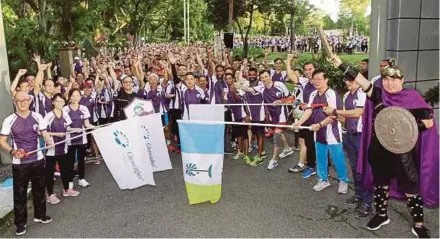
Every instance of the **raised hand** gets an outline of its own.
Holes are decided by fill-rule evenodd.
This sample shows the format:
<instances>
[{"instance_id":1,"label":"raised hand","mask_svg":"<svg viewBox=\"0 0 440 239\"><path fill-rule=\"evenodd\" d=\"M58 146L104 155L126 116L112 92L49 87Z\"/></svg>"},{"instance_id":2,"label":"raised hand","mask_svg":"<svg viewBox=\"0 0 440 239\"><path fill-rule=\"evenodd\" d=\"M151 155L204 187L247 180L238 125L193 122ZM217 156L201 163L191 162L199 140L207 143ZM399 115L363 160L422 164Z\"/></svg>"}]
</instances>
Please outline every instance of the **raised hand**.
<instances>
[{"instance_id":1,"label":"raised hand","mask_svg":"<svg viewBox=\"0 0 440 239\"><path fill-rule=\"evenodd\" d=\"M168 55L168 59L171 64L176 64L176 60L174 54L170 51L169 50L167 57Z\"/></svg>"},{"instance_id":2,"label":"raised hand","mask_svg":"<svg viewBox=\"0 0 440 239\"><path fill-rule=\"evenodd\" d=\"M19 69L18 74L19 75L21 76L26 74L27 73L27 69Z\"/></svg>"}]
</instances>

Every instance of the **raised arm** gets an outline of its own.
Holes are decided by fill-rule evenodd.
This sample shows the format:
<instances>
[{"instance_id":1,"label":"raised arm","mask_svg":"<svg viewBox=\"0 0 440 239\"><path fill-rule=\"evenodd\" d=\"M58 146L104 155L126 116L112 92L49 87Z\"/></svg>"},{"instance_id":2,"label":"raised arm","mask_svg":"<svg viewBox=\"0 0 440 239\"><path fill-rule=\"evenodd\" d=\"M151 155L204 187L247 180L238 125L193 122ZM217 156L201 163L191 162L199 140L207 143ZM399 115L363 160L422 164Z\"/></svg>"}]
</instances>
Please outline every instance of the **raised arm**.
<instances>
[{"instance_id":1,"label":"raised arm","mask_svg":"<svg viewBox=\"0 0 440 239\"><path fill-rule=\"evenodd\" d=\"M349 80L353 81L354 80L361 86L362 90L366 93L368 97L371 97L371 95L373 91L373 87L372 83L368 80L361 74L360 74L356 68L343 64L341 59L336 55L332 54L331 60L334 65L344 72L344 76Z\"/></svg>"},{"instance_id":2,"label":"raised arm","mask_svg":"<svg viewBox=\"0 0 440 239\"><path fill-rule=\"evenodd\" d=\"M294 72L292 69L291 64L292 58L294 62L295 65L295 61L297 57L296 54L288 54L287 57L285 64L286 63L287 80L288 80L294 83L294 84L298 84L299 82L299 78Z\"/></svg>"},{"instance_id":3,"label":"raised arm","mask_svg":"<svg viewBox=\"0 0 440 239\"><path fill-rule=\"evenodd\" d=\"M16 91L16 89L18 85L18 83L21 77L26 74L27 70L28 69L19 69L19 70L10 87L10 93L12 97L15 97Z\"/></svg>"}]
</instances>

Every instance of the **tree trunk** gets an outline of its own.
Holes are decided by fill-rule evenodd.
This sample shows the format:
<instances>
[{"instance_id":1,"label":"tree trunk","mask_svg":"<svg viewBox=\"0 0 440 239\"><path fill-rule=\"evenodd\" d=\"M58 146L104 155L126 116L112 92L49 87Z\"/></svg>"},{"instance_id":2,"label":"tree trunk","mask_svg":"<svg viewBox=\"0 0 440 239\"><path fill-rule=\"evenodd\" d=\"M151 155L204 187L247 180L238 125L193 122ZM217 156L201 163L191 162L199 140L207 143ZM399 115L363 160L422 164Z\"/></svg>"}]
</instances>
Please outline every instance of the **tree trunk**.
<instances>
[{"instance_id":1,"label":"tree trunk","mask_svg":"<svg viewBox=\"0 0 440 239\"><path fill-rule=\"evenodd\" d=\"M39 25L39 30L40 34L46 34L47 32L46 12L46 8L47 4L46 5L46 0L40 0L38 1L39 9L38 19Z\"/></svg>"},{"instance_id":2,"label":"tree trunk","mask_svg":"<svg viewBox=\"0 0 440 239\"><path fill-rule=\"evenodd\" d=\"M249 45L248 44L248 36L252 27L253 18L254 8L254 4L252 4L250 14L249 21L249 25L248 25L244 40L243 45L244 49L243 50L244 54L244 58L247 58L248 56Z\"/></svg>"},{"instance_id":3,"label":"tree trunk","mask_svg":"<svg viewBox=\"0 0 440 239\"><path fill-rule=\"evenodd\" d=\"M292 53L295 49L295 29L296 31L295 27L294 14L295 10L293 9L291 13L290 24L290 48Z\"/></svg>"}]
</instances>

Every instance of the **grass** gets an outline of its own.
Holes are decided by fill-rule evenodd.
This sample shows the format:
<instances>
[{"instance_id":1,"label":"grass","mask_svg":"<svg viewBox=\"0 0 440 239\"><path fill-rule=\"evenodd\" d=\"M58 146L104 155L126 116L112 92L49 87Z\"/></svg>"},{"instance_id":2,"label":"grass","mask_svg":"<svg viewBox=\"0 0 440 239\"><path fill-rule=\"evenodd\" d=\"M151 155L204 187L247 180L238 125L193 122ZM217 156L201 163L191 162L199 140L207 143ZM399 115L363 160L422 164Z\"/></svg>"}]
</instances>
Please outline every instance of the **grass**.
<instances>
[{"instance_id":1,"label":"grass","mask_svg":"<svg viewBox=\"0 0 440 239\"><path fill-rule=\"evenodd\" d=\"M355 62L359 63L362 59L368 58L368 54L358 53L356 54L351 55L345 54L341 54L340 56L342 61L346 62ZM268 57L269 61L273 61L274 59L279 58L283 59L283 60L287 58L287 53L279 52L270 53ZM300 60L301 58L312 59L312 53L301 53L299 56ZM257 58L258 63L259 62L263 61L264 58L260 57L262 58ZM317 57L317 54L315 54L315 57Z\"/></svg>"}]
</instances>

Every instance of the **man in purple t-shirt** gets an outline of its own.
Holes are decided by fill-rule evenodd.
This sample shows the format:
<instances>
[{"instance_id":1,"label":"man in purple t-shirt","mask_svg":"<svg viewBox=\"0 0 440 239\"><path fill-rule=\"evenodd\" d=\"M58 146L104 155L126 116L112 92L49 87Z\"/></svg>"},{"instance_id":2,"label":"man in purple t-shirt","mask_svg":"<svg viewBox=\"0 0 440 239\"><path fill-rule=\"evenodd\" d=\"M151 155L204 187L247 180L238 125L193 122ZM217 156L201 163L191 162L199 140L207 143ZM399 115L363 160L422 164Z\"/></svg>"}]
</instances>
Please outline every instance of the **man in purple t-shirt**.
<instances>
[{"instance_id":1,"label":"man in purple t-shirt","mask_svg":"<svg viewBox=\"0 0 440 239\"><path fill-rule=\"evenodd\" d=\"M364 107L366 102L366 93L362 91L361 86L355 81L351 81L345 80L345 83L349 91L343 96L343 110L336 110L336 114L341 117L337 118L342 122L345 122L345 127L347 131L343 138L343 146L348 156L355 184L355 195L347 200L345 204L352 205L356 205L356 217L362 219L368 217L372 210L371 209L373 196L371 192L363 187L362 182L361 174L357 172L357 166L360 143L362 128L362 115L364 111ZM325 108L325 113L328 115L332 115L335 109L329 106Z\"/></svg>"},{"instance_id":2,"label":"man in purple t-shirt","mask_svg":"<svg viewBox=\"0 0 440 239\"><path fill-rule=\"evenodd\" d=\"M306 155L307 167L300 162L289 170L291 172L302 172L302 178L308 178L311 176L316 174L315 168L316 164L316 154L314 138L314 134L312 131L305 129L299 129L299 135L300 155ZM300 87L302 94L298 98L303 101L301 102L307 105L311 93L315 91L315 87L312 83L312 75L315 69L314 64L310 62L306 62L303 66L303 72L306 77L298 77L291 69L291 60L297 57L293 54L289 54L286 63L288 79ZM312 123L310 119L303 123L303 126L310 126ZM302 111L305 109L301 107Z\"/></svg>"},{"instance_id":3,"label":"man in purple t-shirt","mask_svg":"<svg viewBox=\"0 0 440 239\"><path fill-rule=\"evenodd\" d=\"M293 125L296 129L309 119L314 123L310 126L315 133L314 137L315 141L317 168L317 173L319 180L317 184L312 188L316 191L320 191L330 186L328 179L328 155L329 151L338 175L339 183L338 193L343 194L347 194L348 190L348 184L349 180L345 161L345 157L342 146L342 127L340 122L336 121L336 118L329 116L324 112L323 107L312 107L312 105L328 105L335 109L342 109L342 103L336 91L328 87L328 77L325 70L318 69L313 72L313 79L316 90L311 93L306 110L302 118Z\"/></svg>"},{"instance_id":4,"label":"man in purple t-shirt","mask_svg":"<svg viewBox=\"0 0 440 239\"><path fill-rule=\"evenodd\" d=\"M42 135L48 146L53 144L46 130L46 124L40 114L29 111L30 97L26 92L17 92L14 98L14 102L17 112L9 116L3 121L0 137L0 146L6 151L10 153L13 157L12 165L14 185L13 184L14 200L14 214L15 218L14 223L16 227L16 235L22 235L26 233L27 213L27 189L30 179L32 182L32 187L34 211L34 222L48 223L53 220L46 215L45 180L44 174L45 174L43 155L41 151L28 155L24 152L30 152L38 149L39 143L39 136ZM8 140L9 135L12 138L13 146L9 145Z\"/></svg>"}]
</instances>

